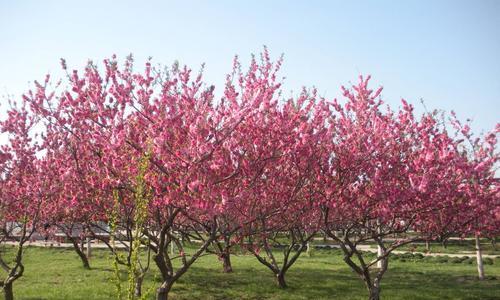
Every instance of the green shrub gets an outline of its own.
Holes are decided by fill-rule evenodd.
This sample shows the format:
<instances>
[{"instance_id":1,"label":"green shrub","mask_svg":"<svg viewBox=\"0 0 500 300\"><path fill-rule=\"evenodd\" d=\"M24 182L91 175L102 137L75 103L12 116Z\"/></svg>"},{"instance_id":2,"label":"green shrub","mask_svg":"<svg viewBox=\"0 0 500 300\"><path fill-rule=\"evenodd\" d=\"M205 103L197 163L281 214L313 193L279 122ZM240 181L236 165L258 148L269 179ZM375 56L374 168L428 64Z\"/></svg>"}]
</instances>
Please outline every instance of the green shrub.
<instances>
[{"instance_id":1,"label":"green shrub","mask_svg":"<svg viewBox=\"0 0 500 300\"><path fill-rule=\"evenodd\" d=\"M465 259L462 263L467 264L473 264L474 263L474 259L470 258Z\"/></svg>"},{"instance_id":2,"label":"green shrub","mask_svg":"<svg viewBox=\"0 0 500 300\"><path fill-rule=\"evenodd\" d=\"M463 260L461 258L457 257L454 257L449 260L449 262L453 263L458 263L456 264L461 263L462 263Z\"/></svg>"},{"instance_id":3,"label":"green shrub","mask_svg":"<svg viewBox=\"0 0 500 300\"><path fill-rule=\"evenodd\" d=\"M439 256L435 257L435 262L438 263L447 263L449 260L450 259L449 256Z\"/></svg>"},{"instance_id":4,"label":"green shrub","mask_svg":"<svg viewBox=\"0 0 500 300\"><path fill-rule=\"evenodd\" d=\"M400 254L400 256L401 258L410 259L414 258L414 254L410 252L406 252L402 254Z\"/></svg>"},{"instance_id":5,"label":"green shrub","mask_svg":"<svg viewBox=\"0 0 500 300\"><path fill-rule=\"evenodd\" d=\"M413 255L415 259L419 259L419 260L424 258L425 256L421 253L416 253Z\"/></svg>"}]
</instances>

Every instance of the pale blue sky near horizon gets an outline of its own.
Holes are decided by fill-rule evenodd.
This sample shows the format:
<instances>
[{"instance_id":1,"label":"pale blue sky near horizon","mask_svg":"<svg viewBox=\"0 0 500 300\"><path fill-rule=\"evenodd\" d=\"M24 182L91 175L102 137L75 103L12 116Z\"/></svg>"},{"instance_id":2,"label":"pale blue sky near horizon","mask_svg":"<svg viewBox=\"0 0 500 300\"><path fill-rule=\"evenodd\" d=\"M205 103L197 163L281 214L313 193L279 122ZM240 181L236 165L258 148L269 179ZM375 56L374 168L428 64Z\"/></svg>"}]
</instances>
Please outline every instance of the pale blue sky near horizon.
<instances>
[{"instance_id":1,"label":"pale blue sky near horizon","mask_svg":"<svg viewBox=\"0 0 500 300\"><path fill-rule=\"evenodd\" d=\"M422 111L421 98L429 109L455 110L460 119L471 118L473 131L478 133L492 129L500 118L500 1L489 0L467 1L203 1L0 1L0 118L6 110L6 94L17 100L30 86L34 79L42 80L47 72L61 77L59 58L65 57L69 68L82 69L88 59L99 61L116 53L121 59L132 52L139 64L151 55L155 62L169 65L176 60L196 70L205 62L205 79L220 91L226 74L231 71L233 55L239 55L243 63L247 64L251 53L259 53L265 44L275 59L284 52L285 60L281 74L286 77L283 95L288 95L291 90L298 92L302 86L316 86L322 96L329 98L340 97L340 86L356 82L359 74L372 75L372 87L384 86L383 99L393 107L399 106L402 97Z\"/></svg>"}]
</instances>

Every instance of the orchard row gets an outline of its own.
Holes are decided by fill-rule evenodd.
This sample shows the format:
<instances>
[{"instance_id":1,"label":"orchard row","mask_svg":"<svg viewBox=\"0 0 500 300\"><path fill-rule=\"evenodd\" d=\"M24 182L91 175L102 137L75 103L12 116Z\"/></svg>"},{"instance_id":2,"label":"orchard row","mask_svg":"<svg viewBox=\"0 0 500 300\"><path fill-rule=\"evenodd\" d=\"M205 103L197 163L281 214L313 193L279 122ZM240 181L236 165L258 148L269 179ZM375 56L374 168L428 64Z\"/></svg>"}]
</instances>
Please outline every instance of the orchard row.
<instances>
[{"instance_id":1,"label":"orchard row","mask_svg":"<svg viewBox=\"0 0 500 300\"><path fill-rule=\"evenodd\" d=\"M220 92L203 82L201 73L193 75L190 69L176 65L168 69L154 68L149 61L142 71L134 71L131 57L122 66L113 58L105 60L101 68L90 62L83 72L69 71L61 61L68 78L52 85L49 76L9 109L7 117L0 125L9 142L0 151L0 220L2 224L2 241L17 241L18 249L13 263L1 258L0 264L6 272L1 283L7 299L13 299L12 284L25 272L22 261L23 247L35 234L49 236L58 231L67 233L85 263L86 258L72 232L75 227L83 228L88 237L110 236L104 240L115 257L115 269L121 264L129 269L129 281L123 289L117 281L119 292L131 299L139 296L141 283L149 265L141 259L140 252L147 248L162 277L155 297L166 300L173 285L201 255L213 251L220 257L226 271L230 272L230 248L235 245L245 248L272 271L280 287L286 286L285 275L314 237L322 233L341 246L345 261L366 285L370 299L379 299L381 280L388 267L389 255L397 248L416 241L427 241L450 236L496 236L500 227L499 184L495 171L499 156L495 148L500 127L478 138L474 137L469 127L454 116L434 111L418 115L404 99L397 110L384 105L380 96L382 89L370 90L368 78L361 77L356 85L342 89L343 98L337 101L321 98L315 89L304 89L294 97L286 98L281 95L279 72L282 60L272 61L265 49L260 59L252 59L248 71L243 73L237 59ZM376 258L366 257L357 247L366 242L376 243L380 249ZM197 250L184 251L184 240L197 240ZM276 258L278 240L282 245L283 260ZM116 249L119 243L126 248L126 255ZM179 250L174 253L168 251L173 244Z\"/></svg>"}]
</instances>

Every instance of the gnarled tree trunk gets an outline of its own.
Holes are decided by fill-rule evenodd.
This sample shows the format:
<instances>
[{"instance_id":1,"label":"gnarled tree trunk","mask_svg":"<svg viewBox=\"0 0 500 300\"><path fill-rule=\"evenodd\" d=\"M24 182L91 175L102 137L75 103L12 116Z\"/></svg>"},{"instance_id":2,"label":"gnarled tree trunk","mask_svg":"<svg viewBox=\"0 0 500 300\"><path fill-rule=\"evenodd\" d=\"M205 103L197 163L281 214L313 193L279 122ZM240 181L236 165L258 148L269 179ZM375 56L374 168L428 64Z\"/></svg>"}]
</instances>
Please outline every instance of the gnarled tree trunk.
<instances>
[{"instance_id":1,"label":"gnarled tree trunk","mask_svg":"<svg viewBox=\"0 0 500 300\"><path fill-rule=\"evenodd\" d=\"M230 250L231 246L231 241L229 236L225 234L224 237L224 246L221 257L223 264L223 272L225 273L229 273L233 272L230 256L231 256Z\"/></svg>"},{"instance_id":2,"label":"gnarled tree trunk","mask_svg":"<svg viewBox=\"0 0 500 300\"><path fill-rule=\"evenodd\" d=\"M376 287L372 287L369 292L369 300L379 300L380 298L380 289Z\"/></svg>"},{"instance_id":3,"label":"gnarled tree trunk","mask_svg":"<svg viewBox=\"0 0 500 300\"><path fill-rule=\"evenodd\" d=\"M13 292L13 288L12 283L8 283L3 286L3 289L5 300L13 300L14 298Z\"/></svg>"},{"instance_id":4,"label":"gnarled tree trunk","mask_svg":"<svg viewBox=\"0 0 500 300\"><path fill-rule=\"evenodd\" d=\"M168 299L168 295L173 285L173 281L164 281L161 286L157 289L156 294L156 300L166 300Z\"/></svg>"},{"instance_id":5,"label":"gnarled tree trunk","mask_svg":"<svg viewBox=\"0 0 500 300\"><path fill-rule=\"evenodd\" d=\"M221 259L223 264L223 272L225 273L229 273L233 272L232 266L231 263L229 248L228 250L227 247L221 255Z\"/></svg>"},{"instance_id":6,"label":"gnarled tree trunk","mask_svg":"<svg viewBox=\"0 0 500 300\"><path fill-rule=\"evenodd\" d=\"M86 269L90 269L90 264L88 258L83 251L76 239L72 237L68 236L68 237L72 244L75 251L81 260L82 263L84 268Z\"/></svg>"},{"instance_id":7,"label":"gnarled tree trunk","mask_svg":"<svg viewBox=\"0 0 500 300\"><path fill-rule=\"evenodd\" d=\"M281 288L286 288L287 286L285 279L285 272L283 271L281 271L276 274L277 285Z\"/></svg>"}]
</instances>

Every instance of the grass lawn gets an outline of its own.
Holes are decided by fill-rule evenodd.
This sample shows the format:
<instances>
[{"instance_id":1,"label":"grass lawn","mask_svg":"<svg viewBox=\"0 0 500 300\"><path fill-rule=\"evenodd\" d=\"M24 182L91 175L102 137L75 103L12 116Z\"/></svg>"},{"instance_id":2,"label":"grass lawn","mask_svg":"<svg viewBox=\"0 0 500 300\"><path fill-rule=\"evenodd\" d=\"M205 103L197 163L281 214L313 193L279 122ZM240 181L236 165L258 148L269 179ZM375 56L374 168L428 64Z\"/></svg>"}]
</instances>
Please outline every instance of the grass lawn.
<instances>
[{"instance_id":1,"label":"grass lawn","mask_svg":"<svg viewBox=\"0 0 500 300\"><path fill-rule=\"evenodd\" d=\"M465 252L471 253L475 253L476 249L475 246L475 241L472 239L465 239L461 240L457 239L449 240L445 248L442 243L438 242L430 242L430 249L431 253L456 254L461 254ZM490 240L485 239L481 239L481 246L483 254L494 255L500 255L500 244L495 247L491 244ZM401 247L397 249L398 251L427 252L427 250L424 242L420 242L416 243L412 243ZM329 240L316 239L313 242L314 245L339 245L335 241ZM367 242L363 245L368 245L375 250L378 246L373 242Z\"/></svg>"},{"instance_id":2,"label":"grass lawn","mask_svg":"<svg viewBox=\"0 0 500 300\"><path fill-rule=\"evenodd\" d=\"M430 248L431 253L442 253L459 254L464 252L468 252L475 253L476 249L474 240L468 239L470 240L450 240L445 248L441 243L432 242ZM481 242L481 246L483 254L496 255L500 255L500 247L494 247L490 242L483 239ZM406 250L418 252L427 252L424 243L416 243L408 245L401 248L401 250ZM376 244L372 246L376 248Z\"/></svg>"},{"instance_id":3,"label":"grass lawn","mask_svg":"<svg viewBox=\"0 0 500 300\"><path fill-rule=\"evenodd\" d=\"M322 251L314 251L312 257L303 255L287 274L288 289L280 290L275 286L272 274L252 256L240 255L232 257L234 273L228 274L221 273L221 264L215 256L209 255L200 258L184 276L175 284L171 293L171 299L337 299L367 299L367 293L362 283L343 262L339 251ZM25 258L25 275L14 284L14 292L16 299L115 299L115 286L110 280L112 276L112 266L106 250L94 250L90 270L83 269L77 256L71 249L30 248L26 249ZM500 299L500 259L495 260L493 265L485 265L485 271L489 278L484 281L476 280L476 264L467 264L446 262L442 263L398 259L390 262L389 267L382 284L382 299ZM153 290L158 284L156 267L152 265L152 272L147 276L143 290L151 290L150 299L154 299ZM7 256L13 251L11 247L1 249Z\"/></svg>"}]
</instances>

